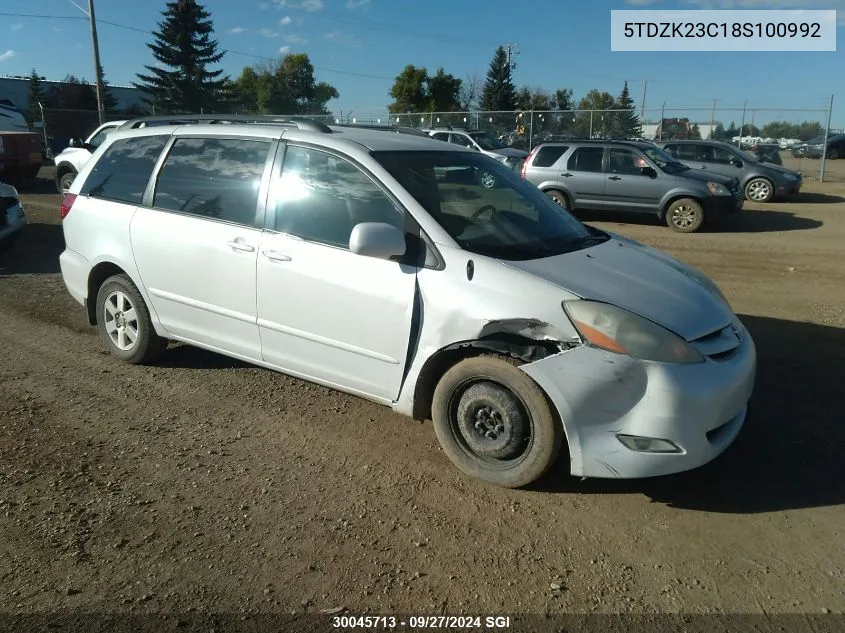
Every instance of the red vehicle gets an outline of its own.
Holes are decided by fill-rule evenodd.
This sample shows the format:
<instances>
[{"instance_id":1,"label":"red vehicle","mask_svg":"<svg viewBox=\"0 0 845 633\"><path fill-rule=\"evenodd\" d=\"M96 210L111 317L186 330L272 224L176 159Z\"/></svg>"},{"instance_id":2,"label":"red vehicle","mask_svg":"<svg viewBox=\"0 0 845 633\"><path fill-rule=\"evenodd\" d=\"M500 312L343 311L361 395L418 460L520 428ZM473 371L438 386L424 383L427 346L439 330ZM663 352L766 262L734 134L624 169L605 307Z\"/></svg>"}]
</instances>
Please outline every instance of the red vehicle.
<instances>
[{"instance_id":1,"label":"red vehicle","mask_svg":"<svg viewBox=\"0 0 845 633\"><path fill-rule=\"evenodd\" d=\"M41 136L31 132L7 131L0 131L0 172L4 181L16 183L23 183L35 178L42 164Z\"/></svg>"},{"instance_id":2,"label":"red vehicle","mask_svg":"<svg viewBox=\"0 0 845 633\"><path fill-rule=\"evenodd\" d=\"M655 136L655 140L688 140L691 136L691 126L688 118L667 118L662 120L657 129Z\"/></svg>"}]
</instances>

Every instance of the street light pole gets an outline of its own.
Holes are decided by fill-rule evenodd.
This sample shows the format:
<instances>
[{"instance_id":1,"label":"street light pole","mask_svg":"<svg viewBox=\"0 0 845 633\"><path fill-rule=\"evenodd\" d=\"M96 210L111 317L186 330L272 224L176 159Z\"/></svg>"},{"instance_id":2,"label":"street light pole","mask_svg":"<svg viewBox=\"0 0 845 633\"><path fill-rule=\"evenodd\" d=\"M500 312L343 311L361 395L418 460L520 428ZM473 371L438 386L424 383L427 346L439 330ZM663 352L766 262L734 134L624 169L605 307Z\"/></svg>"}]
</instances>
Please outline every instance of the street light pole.
<instances>
[{"instance_id":1,"label":"street light pole","mask_svg":"<svg viewBox=\"0 0 845 633\"><path fill-rule=\"evenodd\" d=\"M88 14L92 38L95 69L96 91L99 124L105 123L105 115L103 103L103 82L99 52L99 49L93 0L88 0Z\"/></svg>"}]
</instances>

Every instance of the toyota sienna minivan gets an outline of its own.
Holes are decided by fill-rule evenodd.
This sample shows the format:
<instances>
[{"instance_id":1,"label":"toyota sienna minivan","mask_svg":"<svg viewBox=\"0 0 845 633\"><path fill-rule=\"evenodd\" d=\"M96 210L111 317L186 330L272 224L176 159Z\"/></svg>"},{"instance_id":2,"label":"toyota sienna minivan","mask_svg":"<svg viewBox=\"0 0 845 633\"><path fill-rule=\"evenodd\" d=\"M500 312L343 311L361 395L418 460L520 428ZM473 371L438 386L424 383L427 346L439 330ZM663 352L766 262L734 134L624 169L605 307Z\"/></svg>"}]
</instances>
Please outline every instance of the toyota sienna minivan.
<instances>
[{"instance_id":1,"label":"toyota sienna minivan","mask_svg":"<svg viewBox=\"0 0 845 633\"><path fill-rule=\"evenodd\" d=\"M109 135L71 185L59 209L67 247L59 257L64 282L114 358L127 363L152 363L172 339L363 397L419 420L430 419L445 454L462 472L500 486L521 487L538 479L561 457L561 467L573 475L600 478L640 478L689 470L710 461L727 448L742 428L755 379L756 352L753 340L715 284L702 273L664 254L623 237L586 226L504 164L473 150L407 134L326 125L307 120L216 118L209 115L170 125L160 117L141 129L121 128Z\"/></svg>"}]
</instances>

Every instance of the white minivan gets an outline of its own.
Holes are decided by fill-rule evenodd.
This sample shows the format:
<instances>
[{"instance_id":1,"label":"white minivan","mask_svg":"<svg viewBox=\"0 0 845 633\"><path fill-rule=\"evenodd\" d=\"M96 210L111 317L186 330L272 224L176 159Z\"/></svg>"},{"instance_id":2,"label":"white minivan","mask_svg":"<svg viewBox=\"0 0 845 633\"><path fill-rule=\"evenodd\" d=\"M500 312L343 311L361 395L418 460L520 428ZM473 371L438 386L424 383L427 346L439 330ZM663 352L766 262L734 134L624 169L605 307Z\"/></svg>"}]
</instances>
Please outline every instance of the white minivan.
<instances>
[{"instance_id":1,"label":"white minivan","mask_svg":"<svg viewBox=\"0 0 845 633\"><path fill-rule=\"evenodd\" d=\"M65 284L115 357L129 363L149 363L174 339L382 403L419 420L430 419L445 453L462 472L501 486L521 487L541 477L564 454L571 475L602 478L639 478L688 470L710 461L728 447L743 426L756 375L755 344L715 284L699 272L651 248L583 224L500 161L458 146L389 130L365 130L301 120L241 121L235 117L209 124L199 117L190 124L168 125L161 118L140 129L120 129L109 135L73 182L61 205L66 248L59 258Z\"/></svg>"}]
</instances>

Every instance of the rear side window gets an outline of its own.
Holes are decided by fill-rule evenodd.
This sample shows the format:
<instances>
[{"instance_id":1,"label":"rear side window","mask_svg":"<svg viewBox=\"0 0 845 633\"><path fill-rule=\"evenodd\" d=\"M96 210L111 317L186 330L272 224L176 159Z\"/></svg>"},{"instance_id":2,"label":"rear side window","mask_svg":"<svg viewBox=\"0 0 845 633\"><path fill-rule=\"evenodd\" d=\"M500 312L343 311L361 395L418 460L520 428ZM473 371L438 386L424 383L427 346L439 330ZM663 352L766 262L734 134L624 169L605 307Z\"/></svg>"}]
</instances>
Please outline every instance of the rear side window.
<instances>
[{"instance_id":1,"label":"rear side window","mask_svg":"<svg viewBox=\"0 0 845 633\"><path fill-rule=\"evenodd\" d=\"M271 144L267 141L217 138L179 138L174 143L164 162L157 181L153 203L156 208L223 220L247 226L260 227L264 220L258 214L258 199L260 186Z\"/></svg>"},{"instance_id":2,"label":"rear side window","mask_svg":"<svg viewBox=\"0 0 845 633\"><path fill-rule=\"evenodd\" d=\"M131 204L140 204L155 164L170 136L164 135L120 139L114 142L102 155L83 184L80 195L106 199Z\"/></svg>"},{"instance_id":3,"label":"rear side window","mask_svg":"<svg viewBox=\"0 0 845 633\"><path fill-rule=\"evenodd\" d=\"M450 140L449 139L449 135L450 134L440 132L432 134L432 137L437 140L446 141Z\"/></svg>"},{"instance_id":4,"label":"rear side window","mask_svg":"<svg viewBox=\"0 0 845 633\"><path fill-rule=\"evenodd\" d=\"M666 151L667 151L680 160L697 160L699 152L697 150L697 146L693 144L676 144L674 145L670 145L666 147Z\"/></svg>"},{"instance_id":5,"label":"rear side window","mask_svg":"<svg viewBox=\"0 0 845 633\"><path fill-rule=\"evenodd\" d=\"M545 146L540 148L536 154L532 165L538 167L549 167L555 164L568 149L568 146Z\"/></svg>"},{"instance_id":6,"label":"rear side window","mask_svg":"<svg viewBox=\"0 0 845 633\"><path fill-rule=\"evenodd\" d=\"M604 147L579 147L568 160L567 168L572 171L593 172L602 172L602 160L604 151Z\"/></svg>"}]
</instances>

